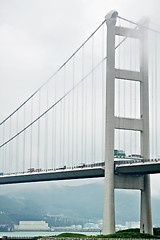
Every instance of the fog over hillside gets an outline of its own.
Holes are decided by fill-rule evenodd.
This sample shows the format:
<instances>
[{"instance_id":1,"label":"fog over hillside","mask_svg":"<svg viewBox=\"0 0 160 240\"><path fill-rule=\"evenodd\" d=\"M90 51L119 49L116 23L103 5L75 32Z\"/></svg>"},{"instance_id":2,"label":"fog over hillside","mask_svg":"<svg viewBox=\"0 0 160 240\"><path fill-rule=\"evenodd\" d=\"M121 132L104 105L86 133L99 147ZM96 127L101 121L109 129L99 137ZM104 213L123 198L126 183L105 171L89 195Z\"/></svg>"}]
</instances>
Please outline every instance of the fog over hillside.
<instances>
[{"instance_id":1,"label":"fog over hillside","mask_svg":"<svg viewBox=\"0 0 160 240\"><path fill-rule=\"evenodd\" d=\"M37 220L41 219L44 215L48 214L59 215L63 215L70 218L85 219L85 220L94 219L94 220L103 218L103 202L104 186L102 180L97 180L97 184L95 181L81 185L80 183L75 186L74 187L75 183L68 185L64 183L60 184L57 182L43 183L25 184L15 185L1 186L0 201L0 210L10 214L16 221L21 220ZM116 203L116 224L124 224L129 221L139 221L140 201L140 192L128 190L129 191L121 190L116 190L116 195L115 199ZM159 224L160 209L159 206L159 200L155 198L152 198L153 218L153 223L157 225ZM87 180L83 181L83 183Z\"/></svg>"}]
</instances>

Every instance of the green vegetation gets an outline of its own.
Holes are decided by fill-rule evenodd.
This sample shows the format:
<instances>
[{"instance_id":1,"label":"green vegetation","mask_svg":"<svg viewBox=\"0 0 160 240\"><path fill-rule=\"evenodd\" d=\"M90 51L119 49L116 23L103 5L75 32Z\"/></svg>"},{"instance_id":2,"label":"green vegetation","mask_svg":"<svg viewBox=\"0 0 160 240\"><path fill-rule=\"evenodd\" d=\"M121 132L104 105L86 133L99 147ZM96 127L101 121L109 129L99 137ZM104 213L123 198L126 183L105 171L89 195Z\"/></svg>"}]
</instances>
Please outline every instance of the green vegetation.
<instances>
[{"instance_id":1,"label":"green vegetation","mask_svg":"<svg viewBox=\"0 0 160 240\"><path fill-rule=\"evenodd\" d=\"M61 238L59 237L64 237L77 238L86 238L87 236L83 234L73 233L62 233L58 235L55 237Z\"/></svg>"},{"instance_id":2,"label":"green vegetation","mask_svg":"<svg viewBox=\"0 0 160 240\"><path fill-rule=\"evenodd\" d=\"M130 228L132 229L127 229L118 231L117 233L121 233L128 232L140 233L140 229L138 228Z\"/></svg>"},{"instance_id":3,"label":"green vegetation","mask_svg":"<svg viewBox=\"0 0 160 240\"><path fill-rule=\"evenodd\" d=\"M73 233L64 233L54 236L47 237L49 238L82 238L121 238L125 239L129 238L136 239L160 239L160 228L154 228L154 235L140 233L140 229L136 228L137 229L131 229L123 230L119 231L114 234L104 235L92 236L88 236L83 234Z\"/></svg>"},{"instance_id":4,"label":"green vegetation","mask_svg":"<svg viewBox=\"0 0 160 240\"><path fill-rule=\"evenodd\" d=\"M135 232L131 231L133 232L118 232L114 234L105 235L93 236L96 238L122 238L127 239L125 238L140 239L160 239L160 236L147 234L137 233L139 232Z\"/></svg>"},{"instance_id":5,"label":"green vegetation","mask_svg":"<svg viewBox=\"0 0 160 240\"><path fill-rule=\"evenodd\" d=\"M55 238L66 238L64 237L69 238L85 238L90 237L83 234L73 233L60 233L62 234L51 236L42 236L34 237L34 239L45 238L52 238L50 239Z\"/></svg>"},{"instance_id":6,"label":"green vegetation","mask_svg":"<svg viewBox=\"0 0 160 240\"><path fill-rule=\"evenodd\" d=\"M153 229L154 235L140 233L140 229L136 228L134 229L128 229L119 231L114 234L106 235L100 235L95 237L102 238L131 238L136 239L134 238L140 239L138 238L147 239L160 239L160 228L155 228Z\"/></svg>"},{"instance_id":7,"label":"green vegetation","mask_svg":"<svg viewBox=\"0 0 160 240\"><path fill-rule=\"evenodd\" d=\"M160 236L160 228L158 227L159 228L155 228L153 229L154 235Z\"/></svg>"}]
</instances>

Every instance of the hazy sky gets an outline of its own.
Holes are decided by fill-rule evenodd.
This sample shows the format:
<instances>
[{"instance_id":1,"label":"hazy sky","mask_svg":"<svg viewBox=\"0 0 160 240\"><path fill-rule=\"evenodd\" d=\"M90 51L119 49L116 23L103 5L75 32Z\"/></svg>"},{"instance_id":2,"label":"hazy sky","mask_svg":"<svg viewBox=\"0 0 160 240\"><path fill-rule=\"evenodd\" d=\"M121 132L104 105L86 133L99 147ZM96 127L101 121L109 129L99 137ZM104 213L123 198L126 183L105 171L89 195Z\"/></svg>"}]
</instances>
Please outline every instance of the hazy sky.
<instances>
[{"instance_id":1,"label":"hazy sky","mask_svg":"<svg viewBox=\"0 0 160 240\"><path fill-rule=\"evenodd\" d=\"M114 0L82 0L78 1L72 0L26 0L0 0L0 65L1 69L0 74L1 84L0 95L3 101L7 103L7 107L3 104L1 108L2 110L0 120L5 116L36 89L58 68L104 19L106 13L112 9L116 9L119 13L119 15L137 21L143 16L150 16L153 23L160 23L159 14L160 4L159 0L148 1Z\"/></svg>"},{"instance_id":2,"label":"hazy sky","mask_svg":"<svg viewBox=\"0 0 160 240\"><path fill-rule=\"evenodd\" d=\"M142 16L150 16L153 28L160 30L160 17L159 13L160 5L160 0L78 0L0 0L0 87L0 121L17 107L21 103L45 81L79 46L94 30L104 19L105 15L111 10L114 9L118 11L119 15L137 22ZM160 198L160 184L156 184L160 179L160 175L152 178L152 194Z\"/></svg>"}]
</instances>

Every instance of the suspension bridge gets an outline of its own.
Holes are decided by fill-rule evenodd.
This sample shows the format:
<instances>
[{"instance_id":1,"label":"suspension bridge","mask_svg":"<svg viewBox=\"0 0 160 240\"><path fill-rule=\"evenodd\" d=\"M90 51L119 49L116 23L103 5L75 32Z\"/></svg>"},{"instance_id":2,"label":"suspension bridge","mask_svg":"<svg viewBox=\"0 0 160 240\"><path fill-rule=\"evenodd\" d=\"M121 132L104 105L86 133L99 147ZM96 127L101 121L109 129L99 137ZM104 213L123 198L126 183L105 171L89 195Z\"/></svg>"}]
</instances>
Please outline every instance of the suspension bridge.
<instances>
[{"instance_id":1,"label":"suspension bridge","mask_svg":"<svg viewBox=\"0 0 160 240\"><path fill-rule=\"evenodd\" d=\"M150 27L146 18L137 23L124 18L120 17L116 11L111 11L100 25L88 38L54 74L14 111L0 123L0 184L7 184L29 182L104 177L105 184L103 234L115 232L115 222L114 189L136 189L141 190L141 219L140 224L141 232L153 233L149 174L160 173L160 161L159 157L160 147L158 122L160 117L158 110L160 84L158 80L160 73L158 68L160 47L159 43L160 33Z\"/></svg>"}]
</instances>

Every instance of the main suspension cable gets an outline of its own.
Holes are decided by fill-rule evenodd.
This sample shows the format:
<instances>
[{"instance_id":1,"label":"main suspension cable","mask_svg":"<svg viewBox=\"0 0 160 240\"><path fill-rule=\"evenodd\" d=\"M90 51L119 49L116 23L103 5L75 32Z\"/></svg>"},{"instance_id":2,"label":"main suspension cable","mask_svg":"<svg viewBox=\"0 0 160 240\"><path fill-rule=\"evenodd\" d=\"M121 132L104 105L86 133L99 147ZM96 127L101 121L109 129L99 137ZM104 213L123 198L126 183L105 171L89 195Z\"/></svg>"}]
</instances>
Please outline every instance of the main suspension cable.
<instances>
[{"instance_id":1,"label":"main suspension cable","mask_svg":"<svg viewBox=\"0 0 160 240\"><path fill-rule=\"evenodd\" d=\"M118 18L130 23L142 28L144 28L150 31L160 34L160 31L153 29L144 25L130 20L122 17L120 16L118 16Z\"/></svg>"},{"instance_id":2,"label":"main suspension cable","mask_svg":"<svg viewBox=\"0 0 160 240\"><path fill-rule=\"evenodd\" d=\"M89 41L92 37L101 27L106 21L105 19L96 29L80 46L64 63L57 69L57 71L52 74L35 92L28 98L16 109L7 117L1 122L0 121L0 126L5 122L12 116L20 109L32 98L49 82L65 65L69 62L82 47ZM119 16L118 17L118 18L129 22L138 26L144 27L150 30L160 33L160 32L149 28L139 24L131 21L127 19L123 18ZM118 44L115 48L116 49L118 48L120 44L124 42L127 38L126 36L122 41L122 42Z\"/></svg>"},{"instance_id":3,"label":"main suspension cable","mask_svg":"<svg viewBox=\"0 0 160 240\"><path fill-rule=\"evenodd\" d=\"M46 114L60 102L67 96L76 88L91 74L92 74L92 70L93 71L103 63L103 60L104 62L106 58L103 59L96 65L94 69L92 69L89 73L74 86L67 92L58 100L46 110L39 116L33 121L29 124L16 134L8 140L2 144L0 145L0 149L1 148L11 141L22 133L26 130L41 118Z\"/></svg>"},{"instance_id":4,"label":"main suspension cable","mask_svg":"<svg viewBox=\"0 0 160 240\"><path fill-rule=\"evenodd\" d=\"M43 116L53 108L67 96L69 95L72 90L73 90L82 82L99 66L107 59L107 56L99 62L86 76L82 79L71 89L64 95L58 100L50 107L38 117L28 125L25 127L11 138L2 144L1 143L0 148L7 144L8 143L16 137L18 136L27 129L31 126ZM94 34L104 23L105 22L104 20L101 24L90 36L77 50L59 69L59 70L56 71L54 75L56 75L61 68L75 55ZM27 102L42 88L48 82L46 82L33 94L32 94L30 98L29 98L20 106L12 113L2 122L0 124L1 125L6 122L7 118L8 119L15 113ZM115 51L127 38L129 37L125 37L122 41L115 46ZM48 79L47 81L49 81ZM51 80L51 77L50 78Z\"/></svg>"},{"instance_id":5,"label":"main suspension cable","mask_svg":"<svg viewBox=\"0 0 160 240\"><path fill-rule=\"evenodd\" d=\"M48 83L65 65L69 62L82 47L89 41L92 37L103 25L106 21L105 19L96 29L80 46L64 63L57 69L57 71L52 74L35 92L28 98L16 109L7 117L1 122L0 121L0 126L5 122L19 110L31 99ZM119 18L132 23L137 25L138 26L142 26L138 24L126 19L119 16L117 17ZM116 49L128 38L126 37L114 48ZM143 24L142 27L144 27ZM158 33L160 33L159 31Z\"/></svg>"},{"instance_id":6,"label":"main suspension cable","mask_svg":"<svg viewBox=\"0 0 160 240\"><path fill-rule=\"evenodd\" d=\"M64 63L59 67L57 71L52 74L36 91L28 98L15 110L7 117L1 122L0 121L0 125L1 125L5 122L20 109L32 98L49 82L65 65L69 62L82 47L89 41L92 37L101 27L106 21L105 19L96 29L80 46Z\"/></svg>"}]
</instances>

